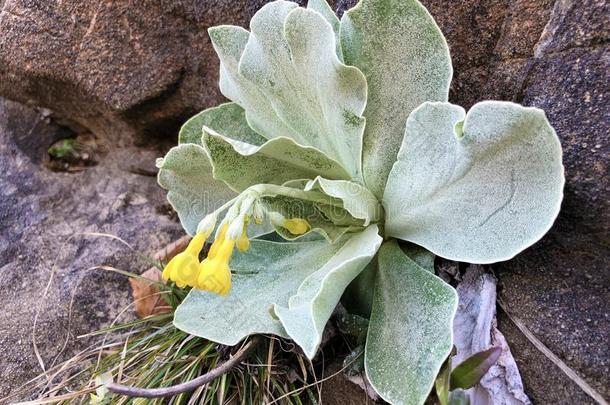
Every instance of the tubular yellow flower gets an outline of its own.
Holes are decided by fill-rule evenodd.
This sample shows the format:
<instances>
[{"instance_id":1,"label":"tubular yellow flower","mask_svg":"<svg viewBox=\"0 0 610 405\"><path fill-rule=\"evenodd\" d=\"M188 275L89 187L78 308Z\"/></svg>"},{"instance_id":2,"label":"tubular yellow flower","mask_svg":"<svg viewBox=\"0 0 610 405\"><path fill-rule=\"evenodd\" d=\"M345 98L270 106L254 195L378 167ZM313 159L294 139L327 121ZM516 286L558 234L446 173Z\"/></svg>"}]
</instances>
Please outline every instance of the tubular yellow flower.
<instances>
[{"instance_id":1,"label":"tubular yellow flower","mask_svg":"<svg viewBox=\"0 0 610 405\"><path fill-rule=\"evenodd\" d=\"M199 262L196 256L187 255L183 253L171 270L170 279L174 280L178 287L183 288L187 286L195 286L199 273Z\"/></svg>"},{"instance_id":2,"label":"tubular yellow flower","mask_svg":"<svg viewBox=\"0 0 610 405\"><path fill-rule=\"evenodd\" d=\"M291 233L295 235L301 235L309 231L311 227L309 223L305 219L299 218L292 218L284 221L283 226L285 228Z\"/></svg>"},{"instance_id":3,"label":"tubular yellow flower","mask_svg":"<svg viewBox=\"0 0 610 405\"><path fill-rule=\"evenodd\" d=\"M171 280L176 282L177 286L182 288L188 285L193 286L197 279L199 259L198 257L209 234L210 233L198 233L193 238L185 250L171 259L164 269L161 277L165 280Z\"/></svg>"},{"instance_id":4,"label":"tubular yellow flower","mask_svg":"<svg viewBox=\"0 0 610 405\"><path fill-rule=\"evenodd\" d=\"M240 252L244 252L248 250L250 246L250 242L247 235L247 229L244 225L244 228L240 237L236 242L237 248Z\"/></svg>"},{"instance_id":5,"label":"tubular yellow flower","mask_svg":"<svg viewBox=\"0 0 610 405\"><path fill-rule=\"evenodd\" d=\"M196 285L198 289L215 293L223 296L228 294L231 288L231 274L229 266L229 262L233 253L236 241L229 239L220 240L220 238L214 242L213 247L217 246L215 256L206 258L200 265L198 279Z\"/></svg>"},{"instance_id":6,"label":"tubular yellow flower","mask_svg":"<svg viewBox=\"0 0 610 405\"><path fill-rule=\"evenodd\" d=\"M244 252L248 250L250 246L250 242L247 233L247 229L250 222L250 217L249 215L245 215L244 220L244 224L240 237L237 239L236 244L237 248L240 252Z\"/></svg>"},{"instance_id":7,"label":"tubular yellow flower","mask_svg":"<svg viewBox=\"0 0 610 405\"><path fill-rule=\"evenodd\" d=\"M222 226L217 238L216 238L209 251L207 258L211 259L215 257L219 248L224 240L225 240L226 234L229 226L228 222L225 222Z\"/></svg>"}]
</instances>

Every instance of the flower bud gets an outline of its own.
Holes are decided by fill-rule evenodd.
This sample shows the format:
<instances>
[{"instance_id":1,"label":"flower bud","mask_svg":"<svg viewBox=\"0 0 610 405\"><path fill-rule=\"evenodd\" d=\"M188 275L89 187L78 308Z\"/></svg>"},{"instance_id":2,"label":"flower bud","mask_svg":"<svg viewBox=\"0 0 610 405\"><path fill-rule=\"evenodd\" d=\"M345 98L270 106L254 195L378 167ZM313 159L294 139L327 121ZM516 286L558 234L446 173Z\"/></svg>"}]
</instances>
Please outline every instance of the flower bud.
<instances>
[{"instance_id":1,"label":"flower bud","mask_svg":"<svg viewBox=\"0 0 610 405\"><path fill-rule=\"evenodd\" d=\"M275 226L283 227L283 225L286 219L283 215L277 212L268 212L268 217L270 222Z\"/></svg>"},{"instance_id":2,"label":"flower bud","mask_svg":"<svg viewBox=\"0 0 610 405\"><path fill-rule=\"evenodd\" d=\"M232 221L229 225L227 232L226 238L232 240L238 240L240 237L244 229L245 219L245 215L242 214Z\"/></svg>"},{"instance_id":3,"label":"flower bud","mask_svg":"<svg viewBox=\"0 0 610 405\"><path fill-rule=\"evenodd\" d=\"M215 227L216 226L217 218L215 214L209 214L200 221L197 228L197 233L201 233L205 235L206 235L206 239L211 234Z\"/></svg>"}]
</instances>

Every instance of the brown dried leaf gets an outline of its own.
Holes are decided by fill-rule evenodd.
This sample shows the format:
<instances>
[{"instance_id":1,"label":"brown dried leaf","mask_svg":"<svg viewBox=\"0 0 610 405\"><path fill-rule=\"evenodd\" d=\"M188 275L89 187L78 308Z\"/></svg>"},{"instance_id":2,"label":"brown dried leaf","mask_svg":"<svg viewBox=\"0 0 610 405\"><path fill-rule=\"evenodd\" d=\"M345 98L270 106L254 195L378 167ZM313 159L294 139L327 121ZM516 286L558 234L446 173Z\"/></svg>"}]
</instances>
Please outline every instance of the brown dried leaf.
<instances>
[{"instance_id":1,"label":"brown dried leaf","mask_svg":"<svg viewBox=\"0 0 610 405\"><path fill-rule=\"evenodd\" d=\"M152 315L156 315L171 312L171 307L163 298L159 291L159 287L153 282L162 282L161 271L158 269L153 267L142 274L142 277L149 279L152 283L142 279L131 278L129 280L133 293L135 311L138 316L142 318Z\"/></svg>"}]
</instances>

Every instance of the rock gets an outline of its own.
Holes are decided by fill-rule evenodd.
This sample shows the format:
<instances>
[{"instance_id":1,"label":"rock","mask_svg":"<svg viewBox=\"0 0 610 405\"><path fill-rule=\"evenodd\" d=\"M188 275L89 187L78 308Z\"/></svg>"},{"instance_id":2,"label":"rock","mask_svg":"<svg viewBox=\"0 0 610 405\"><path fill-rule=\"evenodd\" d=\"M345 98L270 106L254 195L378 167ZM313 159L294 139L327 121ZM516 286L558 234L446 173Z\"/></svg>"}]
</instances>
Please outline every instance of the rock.
<instances>
[{"instance_id":1,"label":"rock","mask_svg":"<svg viewBox=\"0 0 610 405\"><path fill-rule=\"evenodd\" d=\"M207 33L207 27L222 24L232 24L246 26L251 17L266 1L262 0L230 1L145 0L136 5L117 2L86 2L75 0L56 2L33 2L25 0L3 0L0 16L0 95L33 106L50 108L57 115L88 128L96 134L125 142L130 141L129 133L145 139L151 136L167 136L175 138L176 129L191 115L222 100L218 88L217 60Z\"/></svg>"},{"instance_id":2,"label":"rock","mask_svg":"<svg viewBox=\"0 0 610 405\"><path fill-rule=\"evenodd\" d=\"M610 126L607 90L610 86L610 48L606 45L581 45L573 44L563 50L540 54L527 73L521 93L523 103L543 108L562 141L567 180L562 211L553 229L540 244L526 251L515 260L497 266L503 291L500 295L507 305L523 319L535 335L591 385L605 398L610 398L610 387L606 378L610 373L609 343L610 329L610 301L608 297L610 282L610 214L609 205L610 181L608 174ZM515 349L518 363L532 365L522 370L527 388L529 383L532 397L541 403L594 403L543 358L537 359L540 355L532 351ZM579 21L564 19L556 32L576 30ZM519 334L506 332L508 339L520 339Z\"/></svg>"},{"instance_id":3,"label":"rock","mask_svg":"<svg viewBox=\"0 0 610 405\"><path fill-rule=\"evenodd\" d=\"M26 381L42 372L33 351L33 332L42 358L47 367L73 354L87 344L86 340L75 338L110 324L131 300L126 277L94 267L104 265L138 273L150 265L119 241L85 233L94 232L117 236L129 243L139 252L151 254L182 234L179 224L166 208L165 193L157 185L154 177L133 174L133 169L152 161L163 152L155 147L139 148L109 148L97 165L76 173L50 171L43 164L48 157L46 148L59 138L70 134L69 130L55 125L39 113L16 103L0 99L0 260L0 300L3 304L0 320L0 398L14 391ZM32 330L36 311L40 311L37 328Z\"/></svg>"},{"instance_id":4,"label":"rock","mask_svg":"<svg viewBox=\"0 0 610 405\"><path fill-rule=\"evenodd\" d=\"M610 103L607 99L610 86L609 3L595 0L574 0L460 1L450 13L446 12L447 1L427 0L426 4L447 36L456 71L449 100L468 107L480 100L489 99L509 100L544 109L562 141L567 180L562 211L551 232L538 243L510 261L495 266L501 289L498 295L509 309L525 322L535 335L604 397L610 399L610 386L606 383L610 370L609 346L610 326L610 243L610 179L608 167L610 147ZM595 403L583 391L535 348L500 311L498 328L504 332L519 366L527 393L535 403Z\"/></svg>"},{"instance_id":5,"label":"rock","mask_svg":"<svg viewBox=\"0 0 610 405\"><path fill-rule=\"evenodd\" d=\"M461 281L456 288L459 298L459 302L453 325L454 337L454 343L457 353L452 359L452 367L455 368L471 356L493 347L500 348L501 353L496 363L492 365L477 385L465 391L464 394L470 398L470 405L530 405L531 402L523 390L522 380L513 356L502 333L497 329L496 308L496 279L479 265L471 265L466 270Z\"/></svg>"}]
</instances>

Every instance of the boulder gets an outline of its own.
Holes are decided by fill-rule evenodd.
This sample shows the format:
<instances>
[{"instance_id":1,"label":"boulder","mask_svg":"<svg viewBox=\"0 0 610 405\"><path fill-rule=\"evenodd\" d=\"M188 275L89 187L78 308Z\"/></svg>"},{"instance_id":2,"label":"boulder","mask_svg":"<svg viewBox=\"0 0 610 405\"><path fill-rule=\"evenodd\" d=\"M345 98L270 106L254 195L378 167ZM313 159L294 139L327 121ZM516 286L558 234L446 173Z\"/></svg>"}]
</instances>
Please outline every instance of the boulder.
<instances>
[{"instance_id":1,"label":"boulder","mask_svg":"<svg viewBox=\"0 0 610 405\"><path fill-rule=\"evenodd\" d=\"M35 355L34 344L47 368L73 354L90 342L76 337L109 325L131 301L129 286L125 277L97 266L111 267L127 271L138 272L150 265L137 254L151 254L183 234L165 199L165 193L157 185L154 177L139 174L154 168L154 158L164 153L157 147L107 148L94 158L99 163L77 172L55 172L47 169L44 163L48 158L47 148L56 140L73 134L67 129L52 123L39 112L0 98L0 241L0 325L0 399L43 371ZM133 312L128 309L118 320L126 320ZM112 236L121 238L132 246L132 250ZM35 330L34 322L37 312L39 316Z\"/></svg>"},{"instance_id":2,"label":"boulder","mask_svg":"<svg viewBox=\"0 0 610 405\"><path fill-rule=\"evenodd\" d=\"M176 130L188 117L205 108L216 104L222 99L218 90L218 63L207 33L207 27L222 24L233 24L246 26L251 17L266 1L262 0L228 1L145 0L136 3L114 2L93 2L74 0L33 2L25 0L3 0L0 5L0 95L31 106L50 108L58 116L85 127L96 133L117 141L143 140L155 136L175 136Z\"/></svg>"}]
</instances>

